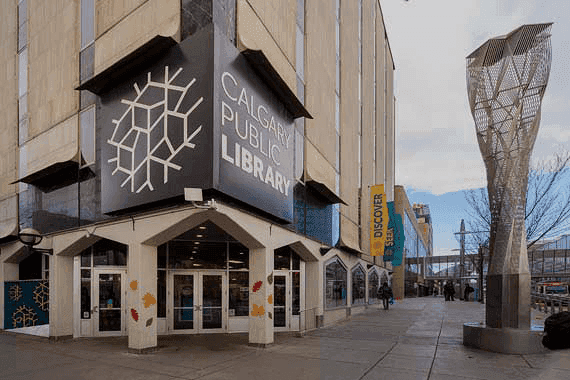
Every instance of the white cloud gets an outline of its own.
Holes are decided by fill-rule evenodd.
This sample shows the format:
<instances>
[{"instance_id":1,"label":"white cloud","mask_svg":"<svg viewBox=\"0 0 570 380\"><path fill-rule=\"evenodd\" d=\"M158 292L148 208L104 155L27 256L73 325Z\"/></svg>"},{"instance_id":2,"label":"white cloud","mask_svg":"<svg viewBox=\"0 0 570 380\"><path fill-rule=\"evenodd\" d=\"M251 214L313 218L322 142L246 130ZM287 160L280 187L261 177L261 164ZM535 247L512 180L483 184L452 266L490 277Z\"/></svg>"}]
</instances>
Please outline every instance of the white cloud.
<instances>
[{"instance_id":1,"label":"white cloud","mask_svg":"<svg viewBox=\"0 0 570 380\"><path fill-rule=\"evenodd\" d=\"M507 33L522 24L555 21L561 24L553 29L553 65L558 68L552 72L544 103L541 128L535 147L535 156L539 157L550 151L555 144L570 146L570 122L564 128L564 123L570 121L570 104L567 86L570 77L560 60L570 56L570 33L563 34L569 16L560 16L564 9L568 10L570 0L412 0L408 2L392 0L381 0L389 40L396 66L396 78L395 93L397 98L396 141L396 182L405 186L427 190L435 194L482 186L486 184L484 167L475 136L474 124L468 105L466 86L465 57L489 38Z\"/></svg>"}]
</instances>

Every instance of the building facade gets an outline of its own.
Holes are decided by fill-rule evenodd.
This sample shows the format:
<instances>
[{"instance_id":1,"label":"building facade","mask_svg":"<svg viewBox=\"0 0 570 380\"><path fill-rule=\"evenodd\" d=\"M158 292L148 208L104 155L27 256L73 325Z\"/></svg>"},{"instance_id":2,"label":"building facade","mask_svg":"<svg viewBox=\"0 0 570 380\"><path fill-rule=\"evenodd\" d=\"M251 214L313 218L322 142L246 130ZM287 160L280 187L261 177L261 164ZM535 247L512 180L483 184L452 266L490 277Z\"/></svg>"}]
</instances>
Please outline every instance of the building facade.
<instances>
[{"instance_id":1,"label":"building facade","mask_svg":"<svg viewBox=\"0 0 570 380\"><path fill-rule=\"evenodd\" d=\"M50 338L128 335L129 349L142 351L156 347L157 335L220 332L248 332L251 343L270 344L276 331L304 330L334 323L375 303L378 283L389 278L391 263L370 255L370 185L384 184L388 201L394 201L395 129L394 64L378 0L333 1L262 0L212 0L199 3L175 0L106 1L102 0L9 0L0 5L2 36L0 90L4 101L0 126L2 147L0 193L0 320L5 329L47 323ZM16 237L24 228L34 228L44 236L38 247L52 250L52 255L32 254ZM24 284L34 284L30 304L24 305Z\"/></svg>"},{"instance_id":2,"label":"building facade","mask_svg":"<svg viewBox=\"0 0 570 380\"><path fill-rule=\"evenodd\" d=\"M395 200L394 202L395 212L402 216L405 239L404 244L402 265L393 267L393 279L394 297L401 298L426 295L427 289L427 285L425 281L425 271L426 271L424 258L429 256L429 252L433 252L433 243L427 240L424 231L426 231L425 225L429 223L429 232L431 229L431 219L426 219L426 214L417 219L416 213L417 205L410 203L403 186L397 185L395 188Z\"/></svg>"}]
</instances>

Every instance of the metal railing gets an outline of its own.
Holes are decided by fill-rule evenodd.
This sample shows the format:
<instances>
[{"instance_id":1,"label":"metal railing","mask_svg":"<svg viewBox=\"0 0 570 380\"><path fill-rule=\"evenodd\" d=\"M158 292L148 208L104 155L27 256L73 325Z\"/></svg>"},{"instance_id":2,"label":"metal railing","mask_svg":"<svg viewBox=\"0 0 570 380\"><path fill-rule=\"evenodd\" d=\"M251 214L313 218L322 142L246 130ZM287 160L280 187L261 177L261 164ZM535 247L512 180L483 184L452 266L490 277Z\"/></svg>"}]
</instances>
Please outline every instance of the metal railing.
<instances>
[{"instance_id":1,"label":"metal railing","mask_svg":"<svg viewBox=\"0 0 570 380\"><path fill-rule=\"evenodd\" d=\"M566 311L570 311L570 297L566 296L554 295L548 295L532 292L531 295L531 306L535 309L545 312L547 314L553 314L559 312Z\"/></svg>"}]
</instances>

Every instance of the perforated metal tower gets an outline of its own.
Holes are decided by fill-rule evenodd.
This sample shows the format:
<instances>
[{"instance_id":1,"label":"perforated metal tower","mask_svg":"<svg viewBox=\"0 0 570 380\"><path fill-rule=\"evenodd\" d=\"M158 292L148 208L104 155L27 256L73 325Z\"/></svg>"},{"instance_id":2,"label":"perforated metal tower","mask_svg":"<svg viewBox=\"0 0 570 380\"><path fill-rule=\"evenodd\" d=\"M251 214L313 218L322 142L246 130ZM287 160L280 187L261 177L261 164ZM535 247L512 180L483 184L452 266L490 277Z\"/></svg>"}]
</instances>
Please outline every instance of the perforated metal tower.
<instances>
[{"instance_id":1,"label":"perforated metal tower","mask_svg":"<svg viewBox=\"0 0 570 380\"><path fill-rule=\"evenodd\" d=\"M503 36L491 38L467 57L467 83L470 108L475 122L478 142L487 172L487 185L491 215L490 258L487 289L486 325L493 328L528 328L530 324L530 278L526 248L525 209L529 162L538 131L541 113L541 104L548 81L551 63L550 31L552 23L524 25Z\"/></svg>"}]
</instances>

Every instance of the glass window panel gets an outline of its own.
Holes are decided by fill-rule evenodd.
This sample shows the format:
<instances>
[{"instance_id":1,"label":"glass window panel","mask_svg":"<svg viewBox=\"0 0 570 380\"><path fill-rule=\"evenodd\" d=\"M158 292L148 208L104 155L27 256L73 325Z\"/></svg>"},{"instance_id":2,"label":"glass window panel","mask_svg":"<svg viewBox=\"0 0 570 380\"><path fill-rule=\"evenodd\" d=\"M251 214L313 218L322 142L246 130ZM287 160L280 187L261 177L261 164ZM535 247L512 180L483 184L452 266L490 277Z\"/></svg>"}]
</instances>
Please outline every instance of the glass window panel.
<instances>
[{"instance_id":1,"label":"glass window panel","mask_svg":"<svg viewBox=\"0 0 570 380\"><path fill-rule=\"evenodd\" d=\"M108 240L103 240L96 243L93 248L93 266L126 266L127 245L126 245Z\"/></svg>"},{"instance_id":2,"label":"glass window panel","mask_svg":"<svg viewBox=\"0 0 570 380\"><path fill-rule=\"evenodd\" d=\"M27 0L21 0L18 4L18 25L23 25L27 20Z\"/></svg>"},{"instance_id":3,"label":"glass window panel","mask_svg":"<svg viewBox=\"0 0 570 380\"><path fill-rule=\"evenodd\" d=\"M158 270L157 273L157 318L165 318L166 316L166 270Z\"/></svg>"},{"instance_id":4,"label":"glass window panel","mask_svg":"<svg viewBox=\"0 0 570 380\"><path fill-rule=\"evenodd\" d=\"M300 270L300 262L301 260L298 254L296 254L293 250L292 252L292 270Z\"/></svg>"},{"instance_id":5,"label":"glass window panel","mask_svg":"<svg viewBox=\"0 0 570 380\"><path fill-rule=\"evenodd\" d=\"M229 260L228 264L230 269L249 269L249 251L246 247L239 243L229 243Z\"/></svg>"},{"instance_id":6,"label":"glass window panel","mask_svg":"<svg viewBox=\"0 0 570 380\"><path fill-rule=\"evenodd\" d=\"M115 309L121 307L121 274L99 274L99 309Z\"/></svg>"},{"instance_id":7,"label":"glass window panel","mask_svg":"<svg viewBox=\"0 0 570 380\"><path fill-rule=\"evenodd\" d=\"M249 306L249 272L229 271L229 316L248 316Z\"/></svg>"},{"instance_id":8,"label":"glass window panel","mask_svg":"<svg viewBox=\"0 0 570 380\"><path fill-rule=\"evenodd\" d=\"M96 0L81 0L81 48L83 48L94 40L95 30L94 25L95 19L94 12L95 14L94 1Z\"/></svg>"},{"instance_id":9,"label":"glass window panel","mask_svg":"<svg viewBox=\"0 0 570 380\"><path fill-rule=\"evenodd\" d=\"M296 128L294 129L295 137L295 179L300 180L303 175L304 165L304 137L301 132L299 132Z\"/></svg>"},{"instance_id":10,"label":"glass window panel","mask_svg":"<svg viewBox=\"0 0 570 380\"><path fill-rule=\"evenodd\" d=\"M23 49L27 46L27 34L28 30L27 26L27 22L19 26L18 31L18 51L20 51Z\"/></svg>"},{"instance_id":11,"label":"glass window panel","mask_svg":"<svg viewBox=\"0 0 570 380\"><path fill-rule=\"evenodd\" d=\"M369 273L368 278L369 282L368 285L368 293L369 303L372 303L377 297L377 291L379 287L379 279L378 274L374 271Z\"/></svg>"},{"instance_id":12,"label":"glass window panel","mask_svg":"<svg viewBox=\"0 0 570 380\"><path fill-rule=\"evenodd\" d=\"M295 315L299 315L300 313L300 272L292 272L292 314Z\"/></svg>"},{"instance_id":13,"label":"glass window panel","mask_svg":"<svg viewBox=\"0 0 570 380\"><path fill-rule=\"evenodd\" d=\"M347 272L341 264L338 261L334 261L326 266L326 296L325 294L327 308L332 308L346 305L347 276Z\"/></svg>"},{"instance_id":14,"label":"glass window panel","mask_svg":"<svg viewBox=\"0 0 570 380\"><path fill-rule=\"evenodd\" d=\"M361 267L357 267L352 273L352 304L361 304L365 302L365 275Z\"/></svg>"},{"instance_id":15,"label":"glass window panel","mask_svg":"<svg viewBox=\"0 0 570 380\"><path fill-rule=\"evenodd\" d=\"M170 269L226 269L227 257L227 243L218 243L191 241L170 241L168 251L168 259Z\"/></svg>"},{"instance_id":16,"label":"glass window panel","mask_svg":"<svg viewBox=\"0 0 570 380\"><path fill-rule=\"evenodd\" d=\"M88 248L81 253L81 267L90 267L91 265L91 248Z\"/></svg>"},{"instance_id":17,"label":"glass window panel","mask_svg":"<svg viewBox=\"0 0 570 380\"><path fill-rule=\"evenodd\" d=\"M202 312L202 327L206 329L221 328L222 326L222 275L204 275L202 278L203 283Z\"/></svg>"},{"instance_id":18,"label":"glass window panel","mask_svg":"<svg viewBox=\"0 0 570 380\"><path fill-rule=\"evenodd\" d=\"M304 36L301 28L297 26L296 31L296 71L298 76L304 81Z\"/></svg>"},{"instance_id":19,"label":"glass window panel","mask_svg":"<svg viewBox=\"0 0 570 380\"><path fill-rule=\"evenodd\" d=\"M274 270L289 270L290 268L290 261L291 251L289 247L281 247L283 248L276 249L274 252Z\"/></svg>"},{"instance_id":20,"label":"glass window panel","mask_svg":"<svg viewBox=\"0 0 570 380\"><path fill-rule=\"evenodd\" d=\"M81 269L81 278L84 279L90 279L91 277L91 270L89 269Z\"/></svg>"},{"instance_id":21,"label":"glass window panel","mask_svg":"<svg viewBox=\"0 0 570 380\"><path fill-rule=\"evenodd\" d=\"M91 306L91 283L90 279L82 279L81 282L81 319L87 319L91 318L91 312L90 314Z\"/></svg>"},{"instance_id":22,"label":"glass window panel","mask_svg":"<svg viewBox=\"0 0 570 380\"><path fill-rule=\"evenodd\" d=\"M286 304L287 306L286 297L286 276L274 276L274 327L286 327Z\"/></svg>"},{"instance_id":23,"label":"glass window panel","mask_svg":"<svg viewBox=\"0 0 570 380\"><path fill-rule=\"evenodd\" d=\"M166 267L167 248L167 244L163 244L157 247L157 267L161 269L165 269Z\"/></svg>"},{"instance_id":24,"label":"glass window panel","mask_svg":"<svg viewBox=\"0 0 570 380\"><path fill-rule=\"evenodd\" d=\"M95 107L90 107L80 113L80 126L81 154L82 158L85 162L81 163L86 165L91 164L95 162Z\"/></svg>"},{"instance_id":25,"label":"glass window panel","mask_svg":"<svg viewBox=\"0 0 570 380\"><path fill-rule=\"evenodd\" d=\"M110 310L104 309L99 311L99 331L121 331L121 310L112 309Z\"/></svg>"},{"instance_id":26,"label":"glass window panel","mask_svg":"<svg viewBox=\"0 0 570 380\"><path fill-rule=\"evenodd\" d=\"M194 297L194 290L193 275L174 275L174 329L190 329L194 328L193 323Z\"/></svg>"},{"instance_id":27,"label":"glass window panel","mask_svg":"<svg viewBox=\"0 0 570 380\"><path fill-rule=\"evenodd\" d=\"M27 73L28 55L27 48L24 48L18 55L18 90L19 88L18 96L21 97L27 92Z\"/></svg>"}]
</instances>

